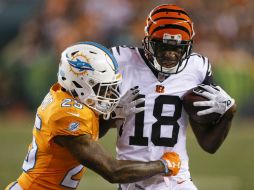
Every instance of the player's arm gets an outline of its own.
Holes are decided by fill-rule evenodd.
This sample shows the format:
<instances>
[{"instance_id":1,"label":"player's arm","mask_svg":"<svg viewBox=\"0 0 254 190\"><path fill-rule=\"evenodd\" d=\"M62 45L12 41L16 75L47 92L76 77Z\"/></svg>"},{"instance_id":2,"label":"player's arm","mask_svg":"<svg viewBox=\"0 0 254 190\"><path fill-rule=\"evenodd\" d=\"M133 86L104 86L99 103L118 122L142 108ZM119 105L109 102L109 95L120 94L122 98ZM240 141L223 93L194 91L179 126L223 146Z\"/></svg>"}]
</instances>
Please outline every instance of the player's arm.
<instances>
[{"instance_id":1,"label":"player's arm","mask_svg":"<svg viewBox=\"0 0 254 190\"><path fill-rule=\"evenodd\" d=\"M176 175L180 168L180 161L179 156L175 153L165 153L162 158L162 160L153 161L149 162L131 161L125 160L117 160L110 155L105 149L92 139L90 135L76 136L78 137L70 136L58 136L54 137L54 142L68 149L71 153L80 163L96 172L104 178L111 183L129 183L145 179L157 174Z\"/></svg>"},{"instance_id":2,"label":"player's arm","mask_svg":"<svg viewBox=\"0 0 254 190\"><path fill-rule=\"evenodd\" d=\"M106 120L103 118L103 115L100 115L99 120L99 127L100 125L99 130L99 138L101 138L107 133L109 129L114 128L116 128L115 120L110 119Z\"/></svg>"},{"instance_id":3,"label":"player's arm","mask_svg":"<svg viewBox=\"0 0 254 190\"><path fill-rule=\"evenodd\" d=\"M235 102L221 87L217 86L206 85L201 86L208 91L200 92L196 92L200 95L206 97L209 101L198 102L194 102L194 106L204 106L210 108L198 112L198 115L204 115L209 114L214 112L222 114L219 120L212 123L208 125L202 125L190 119L190 123L192 127L194 133L201 147L206 151L210 153L215 153L221 145L225 139L228 133L231 126L232 120L236 111L236 106Z\"/></svg>"},{"instance_id":4,"label":"player's arm","mask_svg":"<svg viewBox=\"0 0 254 190\"><path fill-rule=\"evenodd\" d=\"M217 123L204 126L190 119L190 123L192 127L192 129L201 147L206 151L210 153L215 153L221 145L227 136L228 133L231 127L232 120L235 112L236 110L236 105L234 105L225 113Z\"/></svg>"}]
</instances>

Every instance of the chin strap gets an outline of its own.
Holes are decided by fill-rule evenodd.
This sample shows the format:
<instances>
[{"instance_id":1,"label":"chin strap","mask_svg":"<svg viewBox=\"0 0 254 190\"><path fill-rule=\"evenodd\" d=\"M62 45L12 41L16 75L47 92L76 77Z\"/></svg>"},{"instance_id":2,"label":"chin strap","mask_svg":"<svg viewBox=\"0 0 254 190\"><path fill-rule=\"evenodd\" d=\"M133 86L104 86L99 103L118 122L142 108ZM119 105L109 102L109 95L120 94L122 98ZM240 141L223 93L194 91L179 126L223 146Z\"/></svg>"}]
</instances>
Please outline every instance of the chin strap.
<instances>
[{"instance_id":1,"label":"chin strap","mask_svg":"<svg viewBox=\"0 0 254 190\"><path fill-rule=\"evenodd\" d=\"M162 67L158 62L156 58L157 57L154 57L153 62L155 69L162 72L163 73L168 74L172 74L176 73L181 63L181 61L178 62L175 66L170 68Z\"/></svg>"}]
</instances>

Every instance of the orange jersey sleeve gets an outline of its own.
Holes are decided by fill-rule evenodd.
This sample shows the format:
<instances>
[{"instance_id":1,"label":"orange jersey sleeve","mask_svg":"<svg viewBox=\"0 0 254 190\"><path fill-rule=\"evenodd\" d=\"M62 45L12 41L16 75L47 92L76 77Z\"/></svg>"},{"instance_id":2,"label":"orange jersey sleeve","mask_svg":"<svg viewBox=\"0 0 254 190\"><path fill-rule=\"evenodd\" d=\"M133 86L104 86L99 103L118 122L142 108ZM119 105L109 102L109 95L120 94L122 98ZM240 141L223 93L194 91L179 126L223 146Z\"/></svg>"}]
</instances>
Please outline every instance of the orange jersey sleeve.
<instances>
[{"instance_id":1,"label":"orange jersey sleeve","mask_svg":"<svg viewBox=\"0 0 254 190\"><path fill-rule=\"evenodd\" d=\"M68 150L53 142L53 137L60 135L67 135L76 136L88 134L91 135L94 140L98 140L98 116L90 109L84 105L79 103L66 93L61 90L60 86L56 83L51 89L48 95L44 99L37 111L33 132L33 140L29 147L28 153L23 164L23 174L18 178L18 182L24 190L37 189L35 190L50 189L54 190L71 189L76 189L81 178L85 170L84 166L79 163L70 153Z\"/></svg>"}]
</instances>

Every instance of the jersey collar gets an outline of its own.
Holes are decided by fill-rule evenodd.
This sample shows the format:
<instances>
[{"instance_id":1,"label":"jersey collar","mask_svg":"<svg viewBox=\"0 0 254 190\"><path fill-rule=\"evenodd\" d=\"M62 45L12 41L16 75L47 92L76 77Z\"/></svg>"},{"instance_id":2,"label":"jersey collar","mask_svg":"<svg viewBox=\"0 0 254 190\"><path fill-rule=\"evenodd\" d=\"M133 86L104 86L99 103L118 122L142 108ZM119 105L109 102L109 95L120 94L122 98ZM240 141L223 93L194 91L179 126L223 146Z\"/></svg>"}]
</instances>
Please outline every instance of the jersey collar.
<instances>
[{"instance_id":1,"label":"jersey collar","mask_svg":"<svg viewBox=\"0 0 254 190\"><path fill-rule=\"evenodd\" d=\"M162 82L170 76L170 75L165 74L160 72L156 70L150 65L149 61L145 55L144 49L140 48L138 48L139 53L147 66L152 72L156 78L157 78L159 82Z\"/></svg>"}]
</instances>

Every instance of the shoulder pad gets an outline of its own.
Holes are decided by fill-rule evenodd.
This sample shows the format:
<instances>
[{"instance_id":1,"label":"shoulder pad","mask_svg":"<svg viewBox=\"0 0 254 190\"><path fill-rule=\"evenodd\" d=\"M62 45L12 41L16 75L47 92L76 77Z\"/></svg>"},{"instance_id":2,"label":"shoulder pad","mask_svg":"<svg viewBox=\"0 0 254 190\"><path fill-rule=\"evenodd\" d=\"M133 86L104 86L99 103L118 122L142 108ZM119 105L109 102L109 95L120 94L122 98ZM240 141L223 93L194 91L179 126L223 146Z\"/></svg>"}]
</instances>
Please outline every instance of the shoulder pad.
<instances>
[{"instance_id":1,"label":"shoulder pad","mask_svg":"<svg viewBox=\"0 0 254 190\"><path fill-rule=\"evenodd\" d=\"M60 101L56 101L50 111L50 120L59 120L66 117L71 117L75 118L79 120L90 120L92 116L93 118L94 113L91 109L86 106L82 104L77 102L75 99L71 98L65 98Z\"/></svg>"},{"instance_id":2,"label":"shoulder pad","mask_svg":"<svg viewBox=\"0 0 254 190\"><path fill-rule=\"evenodd\" d=\"M119 59L121 57L125 57L129 58L131 57L133 53L137 52L136 48L137 50L137 48L129 46L115 46L117 47L112 47L111 50L116 59Z\"/></svg>"}]
</instances>

